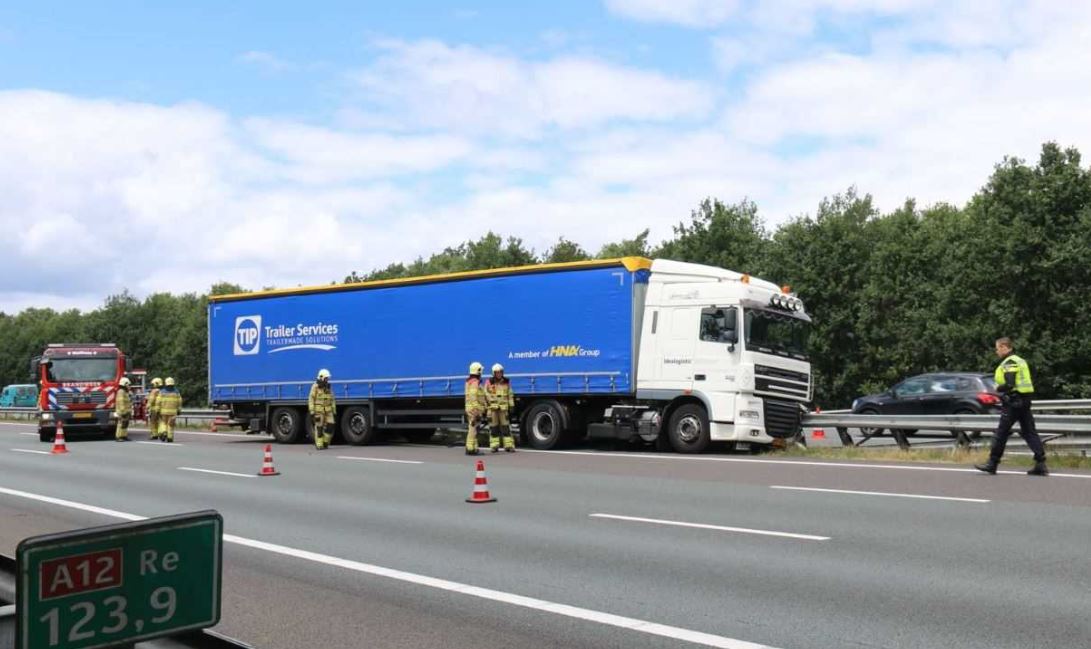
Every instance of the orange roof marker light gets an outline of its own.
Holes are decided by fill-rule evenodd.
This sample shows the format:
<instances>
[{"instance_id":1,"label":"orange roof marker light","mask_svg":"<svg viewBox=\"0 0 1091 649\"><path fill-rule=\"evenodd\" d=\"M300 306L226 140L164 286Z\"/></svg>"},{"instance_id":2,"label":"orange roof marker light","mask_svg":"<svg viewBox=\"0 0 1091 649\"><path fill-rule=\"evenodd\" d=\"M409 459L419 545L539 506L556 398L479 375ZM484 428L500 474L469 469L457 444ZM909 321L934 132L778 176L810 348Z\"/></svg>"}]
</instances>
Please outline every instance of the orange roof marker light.
<instances>
[{"instance_id":1,"label":"orange roof marker light","mask_svg":"<svg viewBox=\"0 0 1091 649\"><path fill-rule=\"evenodd\" d=\"M790 294L791 292L791 286L789 285L784 285L781 287L782 293L786 294Z\"/></svg>"},{"instance_id":2,"label":"orange roof marker light","mask_svg":"<svg viewBox=\"0 0 1091 649\"><path fill-rule=\"evenodd\" d=\"M749 284L751 278L749 274L744 274L740 277L740 281L745 284Z\"/></svg>"}]
</instances>

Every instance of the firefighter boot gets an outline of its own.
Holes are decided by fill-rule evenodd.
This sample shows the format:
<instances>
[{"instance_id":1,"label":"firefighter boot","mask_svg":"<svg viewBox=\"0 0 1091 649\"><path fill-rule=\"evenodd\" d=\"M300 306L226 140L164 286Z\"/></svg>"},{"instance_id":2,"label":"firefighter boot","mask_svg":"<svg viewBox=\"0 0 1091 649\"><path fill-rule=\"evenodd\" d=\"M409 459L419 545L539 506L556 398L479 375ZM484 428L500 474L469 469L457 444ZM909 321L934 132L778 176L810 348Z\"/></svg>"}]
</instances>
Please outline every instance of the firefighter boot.
<instances>
[{"instance_id":1,"label":"firefighter boot","mask_svg":"<svg viewBox=\"0 0 1091 649\"><path fill-rule=\"evenodd\" d=\"M1035 464L1033 468L1027 472L1027 475L1038 476L1048 476L1049 472L1044 459L1039 461L1035 461Z\"/></svg>"},{"instance_id":2,"label":"firefighter boot","mask_svg":"<svg viewBox=\"0 0 1091 649\"><path fill-rule=\"evenodd\" d=\"M998 462L990 458L986 463L974 465L977 470L993 475L997 474Z\"/></svg>"},{"instance_id":3,"label":"firefighter boot","mask_svg":"<svg viewBox=\"0 0 1091 649\"><path fill-rule=\"evenodd\" d=\"M323 442L324 448L328 449L331 445L333 437L332 433L328 432L324 432L323 437Z\"/></svg>"},{"instance_id":4,"label":"firefighter boot","mask_svg":"<svg viewBox=\"0 0 1091 649\"><path fill-rule=\"evenodd\" d=\"M489 434L489 443L491 452L495 453L499 452L501 440L500 439L500 426L491 426Z\"/></svg>"},{"instance_id":5,"label":"firefighter boot","mask_svg":"<svg viewBox=\"0 0 1091 649\"><path fill-rule=\"evenodd\" d=\"M502 426L502 435L503 447L506 452L515 452L515 447L514 440L511 433L510 426Z\"/></svg>"}]
</instances>

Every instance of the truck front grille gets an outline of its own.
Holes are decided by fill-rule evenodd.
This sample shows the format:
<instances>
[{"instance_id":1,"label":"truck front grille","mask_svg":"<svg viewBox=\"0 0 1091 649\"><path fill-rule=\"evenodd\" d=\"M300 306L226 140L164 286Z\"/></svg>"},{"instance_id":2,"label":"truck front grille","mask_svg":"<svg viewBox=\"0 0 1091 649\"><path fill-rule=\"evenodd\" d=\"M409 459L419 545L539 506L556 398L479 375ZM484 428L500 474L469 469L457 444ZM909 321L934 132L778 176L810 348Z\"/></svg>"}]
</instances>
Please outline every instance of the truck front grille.
<instances>
[{"instance_id":1,"label":"truck front grille","mask_svg":"<svg viewBox=\"0 0 1091 649\"><path fill-rule=\"evenodd\" d=\"M761 365L755 365L755 392L760 394L783 398L797 399L803 401L809 401L809 378L807 374Z\"/></svg>"},{"instance_id":2,"label":"truck front grille","mask_svg":"<svg viewBox=\"0 0 1091 649\"><path fill-rule=\"evenodd\" d=\"M79 393L77 392L60 392L56 393L56 404L61 405L88 404L100 405L107 403L107 396L105 392L97 390Z\"/></svg>"},{"instance_id":3,"label":"truck front grille","mask_svg":"<svg viewBox=\"0 0 1091 649\"><path fill-rule=\"evenodd\" d=\"M764 397L764 414L766 431L769 436L779 438L791 437L799 433L801 429L801 410L798 403L789 401L780 401Z\"/></svg>"}]
</instances>

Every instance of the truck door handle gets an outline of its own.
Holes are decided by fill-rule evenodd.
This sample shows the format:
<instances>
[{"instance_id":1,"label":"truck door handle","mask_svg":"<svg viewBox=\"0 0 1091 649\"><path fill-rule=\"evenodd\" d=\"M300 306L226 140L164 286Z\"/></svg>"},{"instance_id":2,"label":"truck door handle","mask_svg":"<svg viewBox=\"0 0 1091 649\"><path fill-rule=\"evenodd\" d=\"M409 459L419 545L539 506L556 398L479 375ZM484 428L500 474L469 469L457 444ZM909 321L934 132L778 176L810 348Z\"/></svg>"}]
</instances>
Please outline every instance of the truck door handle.
<instances>
[{"instance_id":1,"label":"truck door handle","mask_svg":"<svg viewBox=\"0 0 1091 649\"><path fill-rule=\"evenodd\" d=\"M694 376L694 380L698 381L702 381L706 379L706 375L704 374L697 374Z\"/></svg>"}]
</instances>

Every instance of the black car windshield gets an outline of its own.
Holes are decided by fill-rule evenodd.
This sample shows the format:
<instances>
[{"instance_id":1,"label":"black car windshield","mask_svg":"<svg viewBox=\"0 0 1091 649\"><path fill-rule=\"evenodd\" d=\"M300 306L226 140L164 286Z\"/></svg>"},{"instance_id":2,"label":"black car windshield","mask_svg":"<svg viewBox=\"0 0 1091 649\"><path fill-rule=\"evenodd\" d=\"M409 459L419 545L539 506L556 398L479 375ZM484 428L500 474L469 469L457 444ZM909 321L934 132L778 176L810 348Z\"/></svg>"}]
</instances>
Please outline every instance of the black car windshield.
<instances>
[{"instance_id":1,"label":"black car windshield","mask_svg":"<svg viewBox=\"0 0 1091 649\"><path fill-rule=\"evenodd\" d=\"M60 382L100 382L109 381L116 378L118 363L117 358L63 358L51 360L48 370L49 381Z\"/></svg>"},{"instance_id":2,"label":"black car windshield","mask_svg":"<svg viewBox=\"0 0 1091 649\"><path fill-rule=\"evenodd\" d=\"M806 360L806 344L810 329L808 322L779 312L747 309L745 313L745 332L746 348L749 350L795 357L802 360Z\"/></svg>"}]
</instances>

